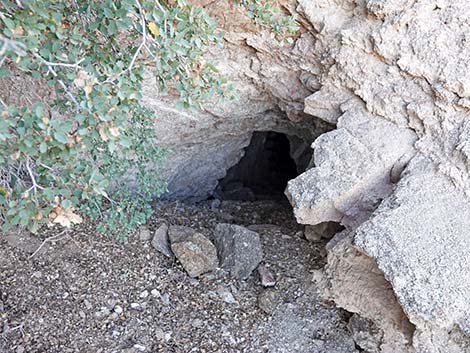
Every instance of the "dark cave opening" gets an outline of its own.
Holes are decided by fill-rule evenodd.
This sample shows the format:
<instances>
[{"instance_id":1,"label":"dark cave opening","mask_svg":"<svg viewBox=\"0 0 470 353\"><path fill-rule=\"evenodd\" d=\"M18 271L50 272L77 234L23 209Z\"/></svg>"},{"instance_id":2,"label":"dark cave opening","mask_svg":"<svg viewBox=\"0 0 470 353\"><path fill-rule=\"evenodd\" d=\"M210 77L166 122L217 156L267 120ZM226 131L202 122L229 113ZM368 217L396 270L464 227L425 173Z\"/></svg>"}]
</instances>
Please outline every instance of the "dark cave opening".
<instances>
[{"instance_id":1,"label":"dark cave opening","mask_svg":"<svg viewBox=\"0 0 470 353\"><path fill-rule=\"evenodd\" d=\"M277 132L270 131L266 132L254 132L250 144L245 149L245 153L239 162L228 170L226 176L220 180L214 196L223 200L241 200L248 201L272 199L285 199L284 192L289 180L293 179L306 169L306 165L301 166L297 165L300 161L305 161L306 158L298 159L298 163L291 157L292 150L291 142L297 142L298 138L289 136Z\"/></svg>"}]
</instances>

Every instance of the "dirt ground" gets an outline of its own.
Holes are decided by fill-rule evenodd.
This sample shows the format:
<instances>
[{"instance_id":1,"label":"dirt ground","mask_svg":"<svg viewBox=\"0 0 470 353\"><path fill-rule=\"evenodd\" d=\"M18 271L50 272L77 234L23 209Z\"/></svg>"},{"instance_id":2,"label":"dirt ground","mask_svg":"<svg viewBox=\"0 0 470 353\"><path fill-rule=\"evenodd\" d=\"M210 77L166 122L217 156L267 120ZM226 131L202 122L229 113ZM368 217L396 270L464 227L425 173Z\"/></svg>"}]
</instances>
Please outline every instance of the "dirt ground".
<instances>
[{"instance_id":1,"label":"dirt ground","mask_svg":"<svg viewBox=\"0 0 470 353\"><path fill-rule=\"evenodd\" d=\"M102 352L260 352L351 353L357 351L346 327L348 315L319 298L311 281L311 272L324 264L324 245L307 242L302 235L302 227L296 224L288 205L277 201L240 202L226 201L216 208L209 201L198 204L187 204L176 202L163 202L156 205L156 214L148 226L152 232L164 221L170 224L191 226L210 238L217 223L233 223L250 227L260 233L264 254L264 263L276 277L278 283L272 288L264 288L256 272L246 281L231 279L226 272L220 269L196 279L190 278L177 261L166 258L152 247L149 241L141 241L137 233L124 244L97 234L92 224L86 224L47 243L34 257L30 257L48 237L54 236L54 229L36 238L24 233L0 234L0 353L43 352Z\"/></svg>"}]
</instances>

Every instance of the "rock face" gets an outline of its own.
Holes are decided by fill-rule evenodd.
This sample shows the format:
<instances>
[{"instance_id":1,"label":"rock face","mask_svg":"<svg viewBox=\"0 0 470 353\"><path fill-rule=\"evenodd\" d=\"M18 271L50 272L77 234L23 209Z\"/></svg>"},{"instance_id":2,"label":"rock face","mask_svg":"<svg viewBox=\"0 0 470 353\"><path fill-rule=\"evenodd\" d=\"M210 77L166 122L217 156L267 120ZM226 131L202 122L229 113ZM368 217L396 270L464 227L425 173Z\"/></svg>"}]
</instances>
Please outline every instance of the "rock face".
<instances>
[{"instance_id":1,"label":"rock face","mask_svg":"<svg viewBox=\"0 0 470 353\"><path fill-rule=\"evenodd\" d=\"M372 352L466 352L470 350L470 314L468 261L470 220L469 105L468 67L470 56L462 39L468 36L470 5L465 1L390 0L338 1L301 0L297 9L307 18L315 33L317 54L325 58L319 79L322 87L305 100L305 112L337 125L337 129L323 135L314 142L314 167L291 182L287 191L299 223L316 224L329 221L341 222L348 230L334 238L329 245L329 261L323 272L324 291L340 306L358 315L350 328L356 332L357 343ZM367 337L359 333L367 324L375 334Z\"/></svg>"},{"instance_id":2,"label":"rock face","mask_svg":"<svg viewBox=\"0 0 470 353\"><path fill-rule=\"evenodd\" d=\"M286 10L296 15L302 28L292 45L279 45L267 34L255 27L240 9L228 1L203 2L226 32L225 48L208 53L208 57L217 57L221 71L230 77L240 89L240 100L208 104L203 113L182 113L174 110L173 99L157 97L150 81L146 88L145 102L158 113L156 126L162 144L173 149L166 174L170 180L168 197L199 199L212 194L218 180L240 159L253 131L279 131L311 144L314 152L311 168L290 182L286 193L301 224L315 225L330 221L340 223L347 229L333 238L329 246L328 264L318 278L323 294L354 314L350 326L359 344L371 352L443 352L470 352L469 252L470 200L470 56L469 50L470 4L467 0L281 0Z\"/></svg>"},{"instance_id":3,"label":"rock face","mask_svg":"<svg viewBox=\"0 0 470 353\"><path fill-rule=\"evenodd\" d=\"M169 239L171 244L171 248L174 254L191 277L197 277L204 273L214 270L218 265L217 250L210 240L205 237L191 228L183 226L170 226L168 232Z\"/></svg>"},{"instance_id":4,"label":"rock face","mask_svg":"<svg viewBox=\"0 0 470 353\"><path fill-rule=\"evenodd\" d=\"M228 169L237 163L244 154L244 148L248 146L254 131L273 131L287 134L291 142L291 153L294 159L301 158L295 154L304 146L309 144L322 133L331 129L331 125L318 119L312 119L304 113L304 99L311 94L316 86L313 73L316 69L308 67L315 57L307 53L314 45L314 37L306 34L293 49L275 43L268 33L259 30L241 7L236 5L231 1L207 2L207 10L219 23L226 34L223 48L211 48L207 54L207 60L214 60L222 74L228 77L236 86L239 98L235 100L216 100L205 105L202 112L183 112L175 108L175 97L161 95L156 89L156 84L150 77L144 85L143 103L154 110L156 115L155 124L159 145L166 147L170 150L162 176L169 181L167 198L202 200L213 194L219 180L225 176Z\"/></svg>"},{"instance_id":5,"label":"rock face","mask_svg":"<svg viewBox=\"0 0 470 353\"><path fill-rule=\"evenodd\" d=\"M248 278L262 260L262 251L260 239L258 233L249 230L241 226L229 224L220 224L216 226L215 235L215 240L220 260L221 267L227 269L233 277L244 279Z\"/></svg>"}]
</instances>

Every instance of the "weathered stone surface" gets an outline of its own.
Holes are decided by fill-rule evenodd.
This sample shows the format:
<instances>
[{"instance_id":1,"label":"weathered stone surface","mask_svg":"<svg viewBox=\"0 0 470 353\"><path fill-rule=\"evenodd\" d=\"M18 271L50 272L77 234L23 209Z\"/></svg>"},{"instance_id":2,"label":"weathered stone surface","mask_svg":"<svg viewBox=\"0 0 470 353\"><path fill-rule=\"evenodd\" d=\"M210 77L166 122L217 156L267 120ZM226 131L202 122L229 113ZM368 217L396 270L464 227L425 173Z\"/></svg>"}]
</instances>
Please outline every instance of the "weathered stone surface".
<instances>
[{"instance_id":1,"label":"weathered stone surface","mask_svg":"<svg viewBox=\"0 0 470 353\"><path fill-rule=\"evenodd\" d=\"M147 226L142 226L139 230L139 239L142 241L149 241L151 238L152 240L152 235L150 231Z\"/></svg>"},{"instance_id":2,"label":"weathered stone surface","mask_svg":"<svg viewBox=\"0 0 470 353\"><path fill-rule=\"evenodd\" d=\"M169 239L171 244L171 249L176 257L191 277L197 277L204 273L214 270L217 266L218 261L217 254L217 250L210 240L205 237L191 228L183 226L170 226L168 232Z\"/></svg>"},{"instance_id":3,"label":"weathered stone surface","mask_svg":"<svg viewBox=\"0 0 470 353\"><path fill-rule=\"evenodd\" d=\"M337 125L337 129L323 135L314 142L314 166L289 184L287 192L299 222L312 225L330 221L340 222L349 229L347 237L340 242L337 237L331 242L328 266L324 270L331 296L337 304L369 320L383 332L377 352L467 352L469 345L470 302L464 298L470 293L466 254L470 248L466 234L469 227L470 164L469 73L470 56L465 43L468 36L470 4L465 0L449 1L367 0L354 2L346 0L300 0L297 10L302 13L314 29L315 45L313 52L323 59L318 76L319 89L305 100L305 112ZM403 330L396 318L377 309L381 306L388 307L391 313L403 312L399 316L407 318L416 330ZM394 305L385 306L385 298ZM386 293L397 297L394 302Z\"/></svg>"},{"instance_id":4,"label":"weathered stone surface","mask_svg":"<svg viewBox=\"0 0 470 353\"><path fill-rule=\"evenodd\" d=\"M248 278L252 272L262 260L262 249L260 239L258 233L251 231L244 227L230 224L218 224L215 230L215 240L220 260L221 266L229 271L232 276L244 279Z\"/></svg>"},{"instance_id":5,"label":"weathered stone surface","mask_svg":"<svg viewBox=\"0 0 470 353\"><path fill-rule=\"evenodd\" d=\"M260 277L261 283L263 287L271 287L275 286L276 282L275 278L272 272L268 269L266 265L262 264L258 266L258 272Z\"/></svg>"},{"instance_id":6,"label":"weathered stone surface","mask_svg":"<svg viewBox=\"0 0 470 353\"><path fill-rule=\"evenodd\" d=\"M161 175L169 180L168 192L165 196L169 198L200 200L212 195L218 181L224 177L227 170L239 161L254 131L274 131L284 133L308 146L323 132L332 129L330 125L318 119L311 119L304 111L304 99L310 95L319 84L315 81L318 70L312 50L315 44L314 36L305 32L294 45L281 45L266 32L259 29L239 6L234 6L232 1L203 1L209 13L214 16L226 34L223 47L211 48L207 54L207 59L215 61L221 73L234 83L238 91L239 98L233 101L229 100L217 99L206 104L202 112L182 111L175 108L175 97L161 95L153 79L149 77L144 84L143 103L155 111L155 127L160 145L168 147L170 151Z\"/></svg>"},{"instance_id":7,"label":"weathered stone surface","mask_svg":"<svg viewBox=\"0 0 470 353\"><path fill-rule=\"evenodd\" d=\"M382 339L380 343L381 348L380 352L408 352L413 332L413 325L409 323L390 285L372 259L360 252L352 246L352 234L346 230L335 236L328 244L328 263L322 272L316 274L314 279L317 284L319 292L328 298L333 300L336 304L350 312L355 313L366 319L371 320L380 331L382 335Z\"/></svg>"},{"instance_id":8,"label":"weathered stone surface","mask_svg":"<svg viewBox=\"0 0 470 353\"><path fill-rule=\"evenodd\" d=\"M381 344L383 340L383 334L382 330L375 325L373 321L364 318L356 314L353 314L348 323L348 327L352 334L354 340L356 344L367 352L380 352Z\"/></svg>"},{"instance_id":9,"label":"weathered stone surface","mask_svg":"<svg viewBox=\"0 0 470 353\"><path fill-rule=\"evenodd\" d=\"M396 162L411 151L415 138L413 132L408 129L401 129L394 124L381 119L373 119L366 113L358 111L356 116L350 116L344 117L344 121L338 123L338 129L320 136L313 145L315 167L289 182L288 188L286 192L293 205L295 214L299 223L315 225L319 223L331 221L345 224L354 225L364 221L382 199L391 192L390 172Z\"/></svg>"},{"instance_id":10,"label":"weathered stone surface","mask_svg":"<svg viewBox=\"0 0 470 353\"><path fill-rule=\"evenodd\" d=\"M433 336L443 335L447 337L454 328L458 328L463 332L470 332L470 307L468 297L470 290L470 277L468 255L470 240L468 233L470 229L470 201L445 177L436 173L435 168L425 159L413 161L391 198L384 201L368 221L361 225L356 231L354 242L362 250L376 260L380 269L385 273L410 321L416 325L418 331L433 329Z\"/></svg>"},{"instance_id":11,"label":"weathered stone surface","mask_svg":"<svg viewBox=\"0 0 470 353\"><path fill-rule=\"evenodd\" d=\"M170 258L174 256L170 248L170 246L168 236L168 232L169 226L165 223L164 223L160 225L160 226L155 232L153 236L152 241L151 243L154 248L161 253Z\"/></svg>"}]
</instances>

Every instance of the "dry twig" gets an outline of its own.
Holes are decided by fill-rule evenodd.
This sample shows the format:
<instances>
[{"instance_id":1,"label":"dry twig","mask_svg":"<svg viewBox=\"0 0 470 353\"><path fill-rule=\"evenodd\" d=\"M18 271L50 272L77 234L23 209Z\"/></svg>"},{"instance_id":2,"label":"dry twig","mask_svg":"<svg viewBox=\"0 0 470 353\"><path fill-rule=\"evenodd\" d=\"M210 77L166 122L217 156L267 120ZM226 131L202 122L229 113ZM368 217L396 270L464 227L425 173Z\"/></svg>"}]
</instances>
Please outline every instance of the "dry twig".
<instances>
[{"instance_id":1,"label":"dry twig","mask_svg":"<svg viewBox=\"0 0 470 353\"><path fill-rule=\"evenodd\" d=\"M64 238L69 236L69 234L68 229L66 229L61 232L44 240L43 242L38 248L29 258L33 258L42 248L46 243L50 242L54 242L62 240Z\"/></svg>"}]
</instances>

